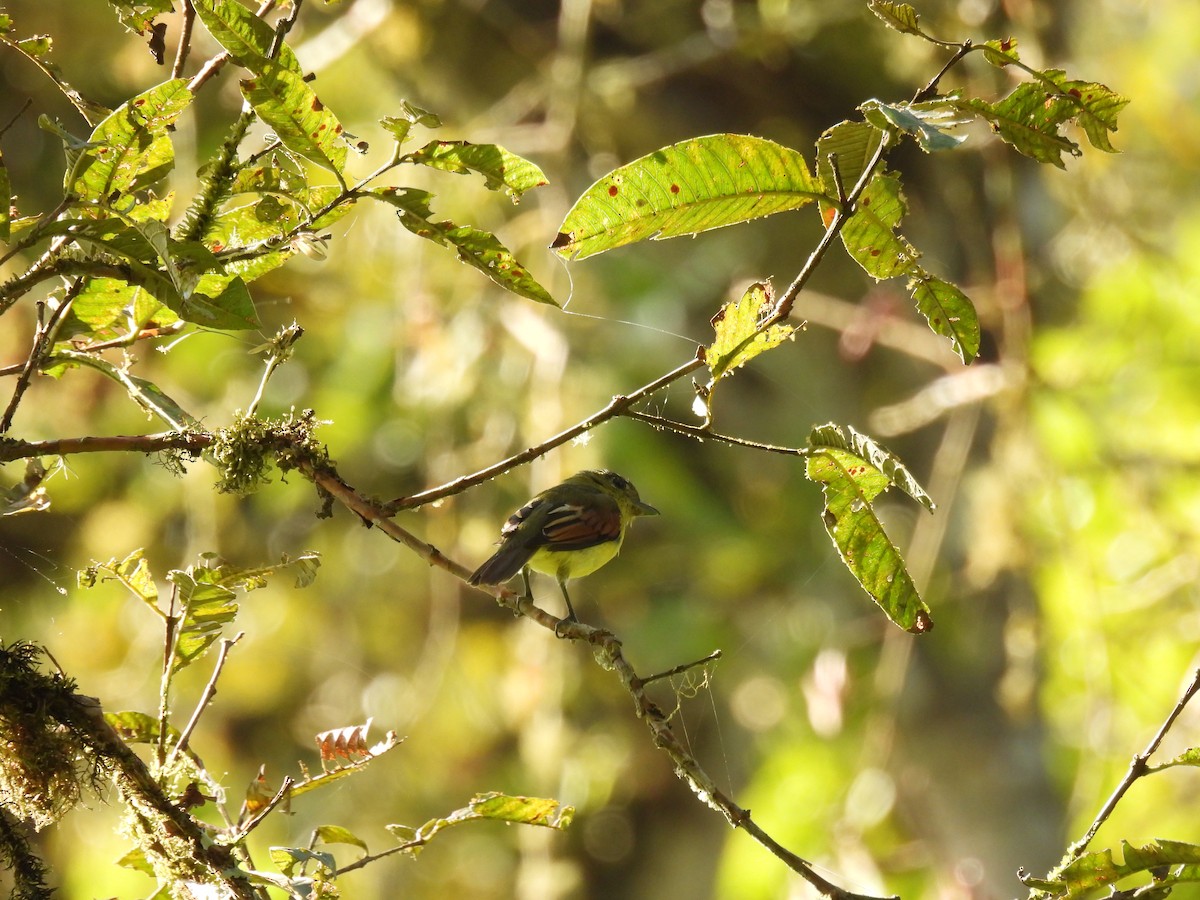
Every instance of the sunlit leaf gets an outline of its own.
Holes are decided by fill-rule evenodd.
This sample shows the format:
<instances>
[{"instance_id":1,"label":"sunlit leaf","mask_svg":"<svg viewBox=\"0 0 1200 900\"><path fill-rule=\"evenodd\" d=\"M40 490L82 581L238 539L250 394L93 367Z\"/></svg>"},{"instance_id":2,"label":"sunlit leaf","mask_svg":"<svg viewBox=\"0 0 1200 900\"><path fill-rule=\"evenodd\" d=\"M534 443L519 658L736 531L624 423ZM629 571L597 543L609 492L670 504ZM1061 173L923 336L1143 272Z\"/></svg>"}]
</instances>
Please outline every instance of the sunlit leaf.
<instances>
[{"instance_id":1,"label":"sunlit leaf","mask_svg":"<svg viewBox=\"0 0 1200 900\"><path fill-rule=\"evenodd\" d=\"M336 872L336 862L332 854L327 852L296 848L274 846L268 851L273 864L287 877L293 877L297 866L306 863L314 863L328 873Z\"/></svg>"},{"instance_id":2,"label":"sunlit leaf","mask_svg":"<svg viewBox=\"0 0 1200 900\"><path fill-rule=\"evenodd\" d=\"M104 719L126 743L157 743L160 733L160 723L158 718L139 711L123 711L114 713L108 712L104 713ZM168 741L175 744L180 735L177 729L168 724Z\"/></svg>"},{"instance_id":3,"label":"sunlit leaf","mask_svg":"<svg viewBox=\"0 0 1200 900\"><path fill-rule=\"evenodd\" d=\"M140 35L148 29L153 18L159 15L173 12L172 0L107 0L117 14L122 25L130 31Z\"/></svg>"},{"instance_id":4,"label":"sunlit leaf","mask_svg":"<svg viewBox=\"0 0 1200 900\"><path fill-rule=\"evenodd\" d=\"M726 303L711 321L715 331L715 340L705 351L705 359L714 382L764 352L780 344L791 336L795 329L787 323L777 323L762 331L763 321L773 313L773 292L769 283L757 282L749 286L740 299Z\"/></svg>"},{"instance_id":5,"label":"sunlit leaf","mask_svg":"<svg viewBox=\"0 0 1200 900\"><path fill-rule=\"evenodd\" d=\"M1077 107L1074 118L1083 129L1093 147L1108 153L1117 152L1109 140L1109 132L1115 132L1118 126L1117 119L1119 114L1130 102L1128 98L1116 93L1103 84L1068 79L1064 71L1051 69L1041 73L1056 85L1058 89L1072 99Z\"/></svg>"},{"instance_id":6,"label":"sunlit leaf","mask_svg":"<svg viewBox=\"0 0 1200 900\"><path fill-rule=\"evenodd\" d=\"M1018 43L1016 38L1010 37L1005 39L990 40L981 45L983 54L986 61L995 66L1002 68L1020 60L1017 49Z\"/></svg>"},{"instance_id":7,"label":"sunlit leaf","mask_svg":"<svg viewBox=\"0 0 1200 900\"><path fill-rule=\"evenodd\" d=\"M551 247L565 258L583 258L641 240L690 235L802 207L824 195L801 153L767 140L746 135L718 134L689 140L655 151L610 173L588 188L568 213Z\"/></svg>"},{"instance_id":8,"label":"sunlit leaf","mask_svg":"<svg viewBox=\"0 0 1200 900\"><path fill-rule=\"evenodd\" d=\"M978 98L968 97L956 101L956 105L962 110L976 113L988 121L996 134L1023 154L1041 162L1048 162L1064 169L1063 153L1078 156L1082 153L1076 144L1059 134L1060 126L1075 115L1079 108L1070 98L1050 93L1045 85L1039 82L1028 82L1022 84L1001 101L993 104Z\"/></svg>"},{"instance_id":9,"label":"sunlit leaf","mask_svg":"<svg viewBox=\"0 0 1200 900\"><path fill-rule=\"evenodd\" d=\"M360 771L370 763L399 746L402 742L394 731L389 731L381 741L358 752L352 760L331 769L324 769L318 774L308 777L292 786L288 795L293 798L349 777ZM345 732L363 728L365 726L348 726L348 729L335 729L317 736L319 744L324 735L335 735L339 732ZM326 751L322 749L323 756Z\"/></svg>"},{"instance_id":10,"label":"sunlit leaf","mask_svg":"<svg viewBox=\"0 0 1200 900\"><path fill-rule=\"evenodd\" d=\"M299 73L284 65L268 61L254 77L240 82L243 96L266 125L271 128L289 150L340 176L344 172L348 148L342 137L343 127L332 112L328 110Z\"/></svg>"},{"instance_id":11,"label":"sunlit leaf","mask_svg":"<svg viewBox=\"0 0 1200 900\"><path fill-rule=\"evenodd\" d=\"M1157 840L1140 847L1121 841L1122 862L1117 862L1111 849L1088 853L1058 869L1045 879L1026 876L1021 879L1026 886L1042 893L1046 900L1079 900L1115 892L1118 881L1135 875L1145 877L1144 873L1150 873L1157 888L1168 889L1174 885L1200 881L1200 846L1172 840ZM1166 892L1153 894L1145 888L1137 891L1137 897L1163 897Z\"/></svg>"},{"instance_id":12,"label":"sunlit leaf","mask_svg":"<svg viewBox=\"0 0 1200 900\"><path fill-rule=\"evenodd\" d=\"M414 843L418 847L428 842L445 829L473 821L494 820L552 828L558 830L565 830L572 822L575 812L574 807L563 805L558 800L507 795L496 792L476 794L467 807L461 808L444 817L429 820L417 829L401 825L388 825L387 830L403 843Z\"/></svg>"},{"instance_id":13,"label":"sunlit leaf","mask_svg":"<svg viewBox=\"0 0 1200 900\"><path fill-rule=\"evenodd\" d=\"M880 128L895 128L914 136L923 150L930 152L955 149L966 139L966 135L952 134L945 130L966 124L971 118L964 118L948 98L941 99L919 103L901 103L891 104L876 100L867 101L859 106L870 123Z\"/></svg>"},{"instance_id":14,"label":"sunlit leaf","mask_svg":"<svg viewBox=\"0 0 1200 900\"><path fill-rule=\"evenodd\" d=\"M975 307L968 297L956 286L922 271L910 279L908 287L919 310L925 317L934 332L950 339L954 348L964 363L971 363L979 352L981 331Z\"/></svg>"},{"instance_id":15,"label":"sunlit leaf","mask_svg":"<svg viewBox=\"0 0 1200 900\"><path fill-rule=\"evenodd\" d=\"M189 665L202 655L220 635L223 627L233 621L238 610L234 592L223 586L212 582L211 570L196 567L186 571L173 569L166 577L177 587L181 613L177 626L178 634L172 668L176 672Z\"/></svg>"},{"instance_id":16,"label":"sunlit leaf","mask_svg":"<svg viewBox=\"0 0 1200 900\"><path fill-rule=\"evenodd\" d=\"M422 165L460 174L477 172L485 176L485 186L492 190L504 189L515 202L525 191L548 184L543 171L531 162L496 145L471 143L464 141L434 141L408 155L406 159Z\"/></svg>"},{"instance_id":17,"label":"sunlit leaf","mask_svg":"<svg viewBox=\"0 0 1200 900\"><path fill-rule=\"evenodd\" d=\"M400 222L409 230L420 237L455 250L460 261L477 269L498 285L511 292L542 303L558 306L551 294L531 276L527 270L495 236L488 232L448 221L432 222L431 193L412 188L387 187L373 192L374 196L396 207Z\"/></svg>"},{"instance_id":18,"label":"sunlit leaf","mask_svg":"<svg viewBox=\"0 0 1200 900\"><path fill-rule=\"evenodd\" d=\"M365 852L369 852L367 843L349 830L343 827L334 825L321 825L316 830L318 838L325 843L337 843L346 844L358 847Z\"/></svg>"},{"instance_id":19,"label":"sunlit leaf","mask_svg":"<svg viewBox=\"0 0 1200 900\"><path fill-rule=\"evenodd\" d=\"M235 0L196 0L193 4L199 19L238 65L260 74L273 65L279 65L299 76L304 74L292 50L286 43L281 43L274 57L268 58L268 54L275 40L275 30L251 10Z\"/></svg>"},{"instance_id":20,"label":"sunlit leaf","mask_svg":"<svg viewBox=\"0 0 1200 900\"><path fill-rule=\"evenodd\" d=\"M92 587L99 582L115 579L156 612L162 614L157 606L158 592L143 550L138 548L119 561L114 558L105 563L97 563L79 572L78 580L80 587Z\"/></svg>"},{"instance_id":21,"label":"sunlit leaf","mask_svg":"<svg viewBox=\"0 0 1200 900\"><path fill-rule=\"evenodd\" d=\"M174 165L174 150L169 128L194 99L186 79L174 79L151 88L123 104L95 127L77 164L69 170L66 188L83 200L105 205L113 204L114 196L142 189L162 179Z\"/></svg>"},{"instance_id":22,"label":"sunlit leaf","mask_svg":"<svg viewBox=\"0 0 1200 900\"><path fill-rule=\"evenodd\" d=\"M442 123L437 115L405 100L401 105L401 114L397 116L385 116L380 121L381 126L392 135L398 145L403 144L408 138L413 125L419 125L432 129L441 127Z\"/></svg>"},{"instance_id":23,"label":"sunlit leaf","mask_svg":"<svg viewBox=\"0 0 1200 900\"><path fill-rule=\"evenodd\" d=\"M838 426L830 424L814 429L810 436L806 473L809 479L822 485L825 496L824 524L847 567L867 592L895 624L913 633L922 633L933 628L930 613L909 576L902 557L887 535L871 503L890 486L895 485L930 510L933 502L894 455L852 429L847 429L848 435Z\"/></svg>"},{"instance_id":24,"label":"sunlit leaf","mask_svg":"<svg viewBox=\"0 0 1200 900\"><path fill-rule=\"evenodd\" d=\"M903 33L920 34L919 17L915 10L910 4L891 0L870 0L869 8L890 27Z\"/></svg>"},{"instance_id":25,"label":"sunlit leaf","mask_svg":"<svg viewBox=\"0 0 1200 900\"><path fill-rule=\"evenodd\" d=\"M841 232L842 241L850 255L874 278L881 280L909 272L920 255L912 245L894 231L907 209L899 179L890 173L877 173L868 184L855 205L854 212L846 221Z\"/></svg>"},{"instance_id":26,"label":"sunlit leaf","mask_svg":"<svg viewBox=\"0 0 1200 900\"><path fill-rule=\"evenodd\" d=\"M844 121L824 131L816 143L817 172L825 193L831 198L839 197L838 184L840 179L842 191L849 193L858 182L885 137L884 132L867 122ZM828 225L834 208L827 201L821 204L824 222ZM834 161L836 161L836 174L835 178Z\"/></svg>"}]
</instances>

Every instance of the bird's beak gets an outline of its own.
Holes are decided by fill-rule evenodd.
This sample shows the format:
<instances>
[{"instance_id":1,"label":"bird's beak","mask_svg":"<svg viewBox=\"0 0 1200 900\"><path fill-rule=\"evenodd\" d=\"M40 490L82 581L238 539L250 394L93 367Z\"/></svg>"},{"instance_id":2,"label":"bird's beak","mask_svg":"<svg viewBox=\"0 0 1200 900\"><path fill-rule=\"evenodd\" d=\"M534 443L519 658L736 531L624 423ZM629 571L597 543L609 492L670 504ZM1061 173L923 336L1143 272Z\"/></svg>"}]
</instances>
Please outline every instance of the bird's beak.
<instances>
[{"instance_id":1,"label":"bird's beak","mask_svg":"<svg viewBox=\"0 0 1200 900\"><path fill-rule=\"evenodd\" d=\"M635 515L658 515L661 513L656 508L639 500L635 507Z\"/></svg>"}]
</instances>

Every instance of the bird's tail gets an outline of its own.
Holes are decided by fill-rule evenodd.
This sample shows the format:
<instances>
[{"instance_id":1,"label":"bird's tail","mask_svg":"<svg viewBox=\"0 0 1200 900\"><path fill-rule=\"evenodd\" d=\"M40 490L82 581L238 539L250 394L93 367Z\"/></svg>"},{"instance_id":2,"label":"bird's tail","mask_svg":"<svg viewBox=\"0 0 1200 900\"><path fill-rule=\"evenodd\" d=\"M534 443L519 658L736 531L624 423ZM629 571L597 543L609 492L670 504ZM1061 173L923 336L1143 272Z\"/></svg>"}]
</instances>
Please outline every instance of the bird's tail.
<instances>
[{"instance_id":1,"label":"bird's tail","mask_svg":"<svg viewBox=\"0 0 1200 900\"><path fill-rule=\"evenodd\" d=\"M472 585L502 584L517 574L528 561L534 551L530 548L517 546L512 542L501 547L470 576L468 583Z\"/></svg>"}]
</instances>

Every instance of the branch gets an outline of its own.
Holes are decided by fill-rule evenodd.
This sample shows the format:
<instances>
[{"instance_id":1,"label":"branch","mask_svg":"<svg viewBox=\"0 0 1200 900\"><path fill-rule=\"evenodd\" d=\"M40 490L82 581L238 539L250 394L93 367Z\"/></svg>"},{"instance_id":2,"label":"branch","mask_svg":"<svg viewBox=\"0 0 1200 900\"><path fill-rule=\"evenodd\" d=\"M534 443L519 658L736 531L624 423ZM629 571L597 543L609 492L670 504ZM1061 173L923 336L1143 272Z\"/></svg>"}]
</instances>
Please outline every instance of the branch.
<instances>
[{"instance_id":1,"label":"branch","mask_svg":"<svg viewBox=\"0 0 1200 900\"><path fill-rule=\"evenodd\" d=\"M75 282L51 312L48 320L44 320L45 302L38 303L38 322L31 351L22 368L9 403L0 419L0 434L6 433L10 427L18 406L33 376L44 360L53 344L55 336L63 320L83 286L81 278Z\"/></svg>"},{"instance_id":2,"label":"branch","mask_svg":"<svg viewBox=\"0 0 1200 900\"><path fill-rule=\"evenodd\" d=\"M165 762L165 767L169 767L179 753L187 750L188 742L198 723L200 717L217 692L216 685L227 659L230 650L244 636L244 632L238 632L234 637L221 639L219 654L212 674L202 694L190 719L181 733L178 741L172 748Z\"/></svg>"},{"instance_id":3,"label":"branch","mask_svg":"<svg viewBox=\"0 0 1200 900\"><path fill-rule=\"evenodd\" d=\"M500 586L479 586L480 591L489 594L510 609L562 637L592 645L594 657L603 670L615 672L634 701L636 715L648 725L654 744L670 756L677 775L687 783L705 803L722 814L731 825L747 832L825 896L835 900L876 900L838 888L815 872L810 864L778 843L752 819L749 811L739 806L720 789L671 729L669 718L647 695L646 686L661 677L709 661L712 657L643 679L623 655L621 642L612 632L577 622L565 622ZM366 497L343 480L331 464L301 459L296 467L318 487L354 513L425 560L465 582L472 571L446 556L435 546L423 541L393 521L393 504L380 504ZM171 433L138 437L76 439L70 447L77 453L113 448L151 452L172 449L183 435ZM667 381L659 379L632 395L617 398L596 416L610 418ZM25 442L0 442L0 461L22 457L15 449L27 450L35 445ZM291 785L288 781L273 801L240 832L243 837L282 799ZM212 442L211 435L189 433L191 447ZM65 442L42 442L41 446L57 443L57 452L65 452ZM682 377L679 368L663 378ZM586 420L575 428L586 430L592 420Z\"/></svg>"},{"instance_id":4,"label":"branch","mask_svg":"<svg viewBox=\"0 0 1200 900\"><path fill-rule=\"evenodd\" d=\"M1083 854L1091 840L1111 814L1124 795L1137 779L1148 773L1147 760L1158 748L1168 732L1187 705L1200 688L1200 669L1197 669L1181 697L1144 750L1132 758L1129 769L1124 778L1105 803L1083 837L1069 848L1066 857L1060 867L1076 859Z\"/></svg>"},{"instance_id":5,"label":"branch","mask_svg":"<svg viewBox=\"0 0 1200 900\"><path fill-rule=\"evenodd\" d=\"M431 489L406 497L398 498L385 505L390 513L415 508L458 493L535 459L605 422L628 411L634 404L704 365L698 356L628 395L617 396L605 407L571 427L538 444L486 468Z\"/></svg>"},{"instance_id":6,"label":"branch","mask_svg":"<svg viewBox=\"0 0 1200 900\"><path fill-rule=\"evenodd\" d=\"M182 74L190 48L191 36L196 16L193 0L182 0L182 21L176 56L172 68L172 78L180 78Z\"/></svg>"}]
</instances>

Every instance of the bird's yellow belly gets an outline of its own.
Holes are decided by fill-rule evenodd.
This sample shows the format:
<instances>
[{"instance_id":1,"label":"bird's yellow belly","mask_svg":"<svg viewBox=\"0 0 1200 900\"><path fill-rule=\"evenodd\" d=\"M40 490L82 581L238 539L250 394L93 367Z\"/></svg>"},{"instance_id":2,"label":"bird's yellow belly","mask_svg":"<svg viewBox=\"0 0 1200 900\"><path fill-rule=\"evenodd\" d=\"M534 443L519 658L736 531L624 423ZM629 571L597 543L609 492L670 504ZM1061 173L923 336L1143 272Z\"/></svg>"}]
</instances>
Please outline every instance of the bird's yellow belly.
<instances>
[{"instance_id":1,"label":"bird's yellow belly","mask_svg":"<svg viewBox=\"0 0 1200 900\"><path fill-rule=\"evenodd\" d=\"M538 549L526 564L535 571L552 576L561 581L587 576L615 558L620 548L621 540L605 542L583 550L551 550L544 547Z\"/></svg>"}]
</instances>

